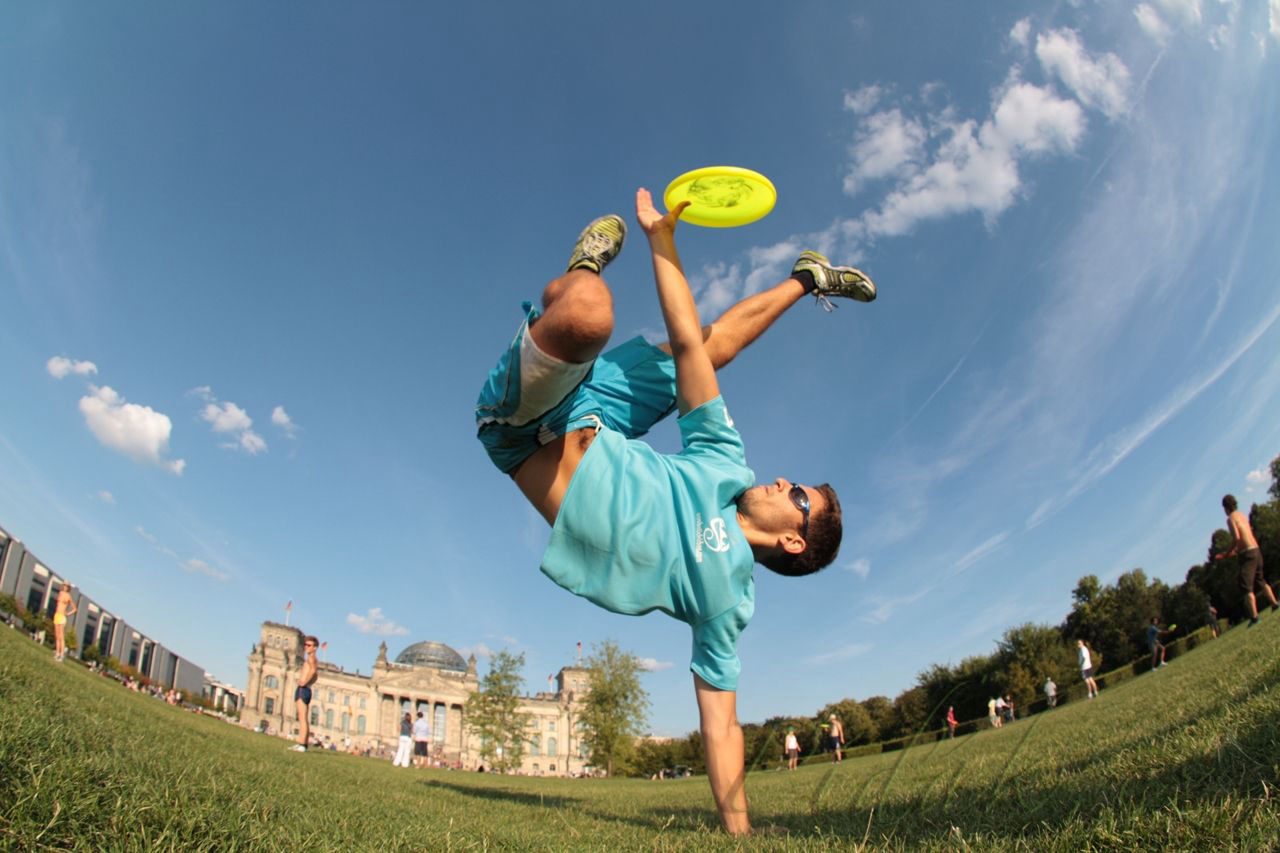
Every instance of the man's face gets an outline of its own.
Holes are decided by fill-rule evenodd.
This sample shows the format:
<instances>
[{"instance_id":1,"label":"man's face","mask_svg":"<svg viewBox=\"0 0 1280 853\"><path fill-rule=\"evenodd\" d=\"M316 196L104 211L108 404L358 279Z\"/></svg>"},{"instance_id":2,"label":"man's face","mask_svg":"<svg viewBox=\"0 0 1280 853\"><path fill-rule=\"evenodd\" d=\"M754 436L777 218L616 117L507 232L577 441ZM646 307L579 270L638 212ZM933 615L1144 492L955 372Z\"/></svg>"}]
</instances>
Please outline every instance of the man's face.
<instances>
[{"instance_id":1,"label":"man's face","mask_svg":"<svg viewBox=\"0 0 1280 853\"><path fill-rule=\"evenodd\" d=\"M805 523L804 512L790 494L793 486L798 486L808 499L810 524L825 508L825 498L816 490L807 486L799 486L783 478L779 478L771 483L754 486L738 497L738 510L755 528L764 532L778 534L789 532L801 533Z\"/></svg>"}]
</instances>

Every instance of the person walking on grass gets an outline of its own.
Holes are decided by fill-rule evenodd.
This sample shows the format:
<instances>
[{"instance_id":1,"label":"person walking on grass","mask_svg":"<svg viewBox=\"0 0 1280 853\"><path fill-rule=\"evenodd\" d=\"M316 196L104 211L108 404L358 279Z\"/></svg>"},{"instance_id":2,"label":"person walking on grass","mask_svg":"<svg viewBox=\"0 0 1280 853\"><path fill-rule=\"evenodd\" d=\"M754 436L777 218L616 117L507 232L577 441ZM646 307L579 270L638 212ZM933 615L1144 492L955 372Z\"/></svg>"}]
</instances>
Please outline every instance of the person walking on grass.
<instances>
[{"instance_id":1,"label":"person walking on grass","mask_svg":"<svg viewBox=\"0 0 1280 853\"><path fill-rule=\"evenodd\" d=\"M829 718L829 726L828 735L830 748L833 754L833 762L838 763L842 761L842 750L845 739L845 734L842 723L835 714L831 714Z\"/></svg>"},{"instance_id":2,"label":"person walking on grass","mask_svg":"<svg viewBox=\"0 0 1280 853\"><path fill-rule=\"evenodd\" d=\"M990 726L994 729L1001 728L1001 719L998 713L997 706L997 698L991 697L988 702L988 718Z\"/></svg>"},{"instance_id":3,"label":"person walking on grass","mask_svg":"<svg viewBox=\"0 0 1280 853\"><path fill-rule=\"evenodd\" d=\"M310 724L309 707L312 697L312 687L318 676L317 649L319 640L314 636L309 635L304 638L303 646L304 648L303 663L298 679L298 685L295 690L295 703L299 725L298 742L289 749L299 752L306 752L310 734Z\"/></svg>"},{"instance_id":4,"label":"person walking on grass","mask_svg":"<svg viewBox=\"0 0 1280 853\"><path fill-rule=\"evenodd\" d=\"M1078 661L1082 676L1087 688L1087 699L1093 699L1098 695L1099 689L1094 677L1094 667L1091 653L1083 639L1078 639L1077 643L1078 649Z\"/></svg>"},{"instance_id":5,"label":"person walking on grass","mask_svg":"<svg viewBox=\"0 0 1280 853\"><path fill-rule=\"evenodd\" d=\"M955 715L954 706L949 706L946 717L946 723L948 727L950 739L954 739L958 722Z\"/></svg>"},{"instance_id":6,"label":"person walking on grass","mask_svg":"<svg viewBox=\"0 0 1280 853\"><path fill-rule=\"evenodd\" d=\"M675 229L684 204L664 215L656 210L648 190L636 192L636 218L648 240L657 293L668 336L666 345L652 346L639 337L604 353L614 326L612 295L600 274L623 247L627 225L615 214L592 221L580 235L565 272L544 289L541 312L526 302L525 319L485 383L476 406L477 435L497 468L509 477L553 528L540 569L560 586L612 612L637 616L657 609L692 626L691 668L712 791L723 827L732 834L749 833L742 732L735 712L739 676L738 639L754 613L754 562L785 576L809 575L833 562L843 534L839 501L830 485L808 486L781 478L756 486L740 436L721 396L716 373L808 293L829 306L831 296L871 302L877 293L869 278L851 267L836 267L817 252L802 252L785 282L741 301L709 326L702 326L676 250ZM679 454L661 455L638 438L676 409L683 449ZM812 424L819 415L808 411L801 420Z\"/></svg>"},{"instance_id":7,"label":"person walking on grass","mask_svg":"<svg viewBox=\"0 0 1280 853\"><path fill-rule=\"evenodd\" d=\"M794 771L798 764L800 749L794 727L789 727L785 739L784 751L788 761L788 771Z\"/></svg>"},{"instance_id":8,"label":"person walking on grass","mask_svg":"<svg viewBox=\"0 0 1280 853\"><path fill-rule=\"evenodd\" d=\"M56 597L55 612L53 619L55 638L55 645L54 660L61 663L65 658L66 647L65 638L65 631L69 616L74 615L78 610L71 594L71 585L63 583Z\"/></svg>"},{"instance_id":9,"label":"person walking on grass","mask_svg":"<svg viewBox=\"0 0 1280 853\"><path fill-rule=\"evenodd\" d=\"M412 728L413 724L411 714L405 711L400 723L398 747L393 760L393 766L409 768L413 747Z\"/></svg>"},{"instance_id":10,"label":"person walking on grass","mask_svg":"<svg viewBox=\"0 0 1280 853\"><path fill-rule=\"evenodd\" d=\"M1043 688L1046 698L1048 708L1052 708L1056 707L1057 691L1057 686L1053 681L1051 677L1046 677L1046 681Z\"/></svg>"},{"instance_id":11,"label":"person walking on grass","mask_svg":"<svg viewBox=\"0 0 1280 853\"><path fill-rule=\"evenodd\" d=\"M1152 617L1151 622L1147 629L1147 643L1152 655L1151 668L1153 670L1166 665L1165 659L1166 647L1161 641L1161 637L1171 632L1159 628L1159 617Z\"/></svg>"},{"instance_id":12,"label":"person walking on grass","mask_svg":"<svg viewBox=\"0 0 1280 853\"><path fill-rule=\"evenodd\" d=\"M1205 617L1207 626L1209 627L1213 638L1219 638L1220 632L1218 617L1218 611L1211 602L1208 603Z\"/></svg>"},{"instance_id":13,"label":"person walking on grass","mask_svg":"<svg viewBox=\"0 0 1280 853\"><path fill-rule=\"evenodd\" d=\"M1245 608L1250 617L1249 628L1258 623L1256 591L1261 591L1270 603L1272 611L1280 610L1276 595L1265 579L1261 552L1248 519L1238 508L1236 498L1229 494L1222 498L1223 509L1227 513L1232 542L1230 550L1214 556L1215 560L1237 555L1239 559L1239 585L1244 595Z\"/></svg>"},{"instance_id":14,"label":"person walking on grass","mask_svg":"<svg viewBox=\"0 0 1280 853\"><path fill-rule=\"evenodd\" d=\"M424 715L424 711L418 710L416 719L413 724L412 733L414 744L414 765L420 768L425 768L428 764L431 735L430 722Z\"/></svg>"}]
</instances>

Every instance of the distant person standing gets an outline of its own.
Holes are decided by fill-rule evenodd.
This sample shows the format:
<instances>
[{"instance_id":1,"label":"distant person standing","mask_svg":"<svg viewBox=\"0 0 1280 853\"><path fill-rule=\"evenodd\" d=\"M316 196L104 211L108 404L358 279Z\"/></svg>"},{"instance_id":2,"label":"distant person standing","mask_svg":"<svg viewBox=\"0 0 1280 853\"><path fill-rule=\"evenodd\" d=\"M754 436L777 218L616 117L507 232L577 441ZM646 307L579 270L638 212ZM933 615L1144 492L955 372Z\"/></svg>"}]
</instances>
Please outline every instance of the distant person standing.
<instances>
[{"instance_id":1,"label":"distant person standing","mask_svg":"<svg viewBox=\"0 0 1280 853\"><path fill-rule=\"evenodd\" d=\"M415 765L419 767L427 767L429 755L429 747L431 736L430 724L420 709L413 724L412 732L414 743Z\"/></svg>"},{"instance_id":2,"label":"distant person standing","mask_svg":"<svg viewBox=\"0 0 1280 853\"><path fill-rule=\"evenodd\" d=\"M997 717L997 727L1002 727L1006 719L1006 704L1003 696L997 695L995 698L995 710Z\"/></svg>"},{"instance_id":3,"label":"distant person standing","mask_svg":"<svg viewBox=\"0 0 1280 853\"><path fill-rule=\"evenodd\" d=\"M1057 685L1053 682L1051 677L1047 677L1043 689L1046 697L1048 708L1052 708L1056 707L1057 689Z\"/></svg>"},{"instance_id":4,"label":"distant person standing","mask_svg":"<svg viewBox=\"0 0 1280 853\"><path fill-rule=\"evenodd\" d=\"M299 725L299 735L297 743L289 749L299 752L306 752L310 733L309 707L312 697L312 687L318 676L317 652L318 640L315 636L308 635L304 639L303 665L298 678L298 685L295 690L295 703Z\"/></svg>"},{"instance_id":5,"label":"distant person standing","mask_svg":"<svg viewBox=\"0 0 1280 853\"><path fill-rule=\"evenodd\" d=\"M1088 693L1088 699L1093 699L1098 695L1099 689L1094 678L1094 669L1091 654L1083 639L1079 639L1077 643L1078 647L1078 661L1083 679L1086 685Z\"/></svg>"},{"instance_id":6,"label":"distant person standing","mask_svg":"<svg viewBox=\"0 0 1280 853\"><path fill-rule=\"evenodd\" d=\"M1206 625L1210 628L1213 638L1219 637L1220 633L1218 618L1218 612L1212 603L1208 603L1206 613Z\"/></svg>"},{"instance_id":7,"label":"distant person standing","mask_svg":"<svg viewBox=\"0 0 1280 853\"><path fill-rule=\"evenodd\" d=\"M1166 665L1165 658L1166 647L1161 641L1161 637L1169 632L1160 628L1158 617L1153 617L1147 629L1147 642L1152 655L1152 661L1151 665L1153 670Z\"/></svg>"},{"instance_id":8,"label":"distant person standing","mask_svg":"<svg viewBox=\"0 0 1280 853\"><path fill-rule=\"evenodd\" d=\"M1006 694L1004 701L1004 717L1006 722L1012 723L1015 719L1015 706L1012 699L1011 694Z\"/></svg>"},{"instance_id":9,"label":"distant person standing","mask_svg":"<svg viewBox=\"0 0 1280 853\"><path fill-rule=\"evenodd\" d=\"M993 697L988 700L988 717L989 723L993 729L1001 728L1001 721L997 711L997 699Z\"/></svg>"},{"instance_id":10,"label":"distant person standing","mask_svg":"<svg viewBox=\"0 0 1280 853\"><path fill-rule=\"evenodd\" d=\"M406 711L401 719L398 746L393 762L393 766L409 768L413 746L412 729L413 725L411 715Z\"/></svg>"},{"instance_id":11,"label":"distant person standing","mask_svg":"<svg viewBox=\"0 0 1280 853\"><path fill-rule=\"evenodd\" d=\"M788 767L789 771L794 771L798 764L798 759L800 750L798 741L794 727L789 727L787 733L784 747L784 751L788 761Z\"/></svg>"},{"instance_id":12,"label":"distant person standing","mask_svg":"<svg viewBox=\"0 0 1280 853\"><path fill-rule=\"evenodd\" d=\"M833 754L833 761L838 763L842 761L842 749L844 742L844 730L841 722L835 714L831 714L829 718L829 724L830 726L828 734L830 748Z\"/></svg>"},{"instance_id":13,"label":"distant person standing","mask_svg":"<svg viewBox=\"0 0 1280 853\"><path fill-rule=\"evenodd\" d=\"M946 721L949 731L949 738L954 739L958 722L955 716L954 710L954 706L949 706L946 717Z\"/></svg>"},{"instance_id":14,"label":"distant person standing","mask_svg":"<svg viewBox=\"0 0 1280 853\"><path fill-rule=\"evenodd\" d=\"M1238 555L1240 568L1239 585L1244 594L1245 607L1250 617L1249 627L1258 623L1258 614L1255 590L1261 590L1269 601L1273 611L1280 610L1280 606L1272 589L1265 579L1261 553L1247 517L1238 510L1236 498L1229 494L1222 498L1223 510L1227 513L1230 532L1233 538L1232 548L1216 556L1215 560Z\"/></svg>"},{"instance_id":15,"label":"distant person standing","mask_svg":"<svg viewBox=\"0 0 1280 853\"><path fill-rule=\"evenodd\" d=\"M60 662L65 659L65 629L69 616L75 614L78 610L71 596L72 587L68 584L62 584L56 598L56 607L53 619L55 638L55 645L54 660Z\"/></svg>"}]
</instances>

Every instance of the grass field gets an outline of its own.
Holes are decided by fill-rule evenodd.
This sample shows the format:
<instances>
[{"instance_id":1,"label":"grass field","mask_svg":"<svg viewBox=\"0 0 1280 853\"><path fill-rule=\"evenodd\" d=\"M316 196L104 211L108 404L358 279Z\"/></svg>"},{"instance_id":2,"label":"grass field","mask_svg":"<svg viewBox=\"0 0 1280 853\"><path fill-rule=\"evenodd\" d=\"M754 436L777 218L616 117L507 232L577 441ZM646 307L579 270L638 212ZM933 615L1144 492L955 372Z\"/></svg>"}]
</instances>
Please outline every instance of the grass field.
<instances>
[{"instance_id":1,"label":"grass field","mask_svg":"<svg viewBox=\"0 0 1280 853\"><path fill-rule=\"evenodd\" d=\"M1078 702L1004 728L902 751L785 772L752 773L747 784L757 836L739 841L720 834L705 778L669 781L537 779L457 772L393 769L388 762L331 753L290 754L282 741L164 705L68 663L61 665L17 633L0 629L0 849L363 850L643 850L1008 849L1274 849L1280 842L1280 617L1269 614L1256 629L1238 628L1154 671L1105 692L1094 702Z\"/></svg>"}]
</instances>

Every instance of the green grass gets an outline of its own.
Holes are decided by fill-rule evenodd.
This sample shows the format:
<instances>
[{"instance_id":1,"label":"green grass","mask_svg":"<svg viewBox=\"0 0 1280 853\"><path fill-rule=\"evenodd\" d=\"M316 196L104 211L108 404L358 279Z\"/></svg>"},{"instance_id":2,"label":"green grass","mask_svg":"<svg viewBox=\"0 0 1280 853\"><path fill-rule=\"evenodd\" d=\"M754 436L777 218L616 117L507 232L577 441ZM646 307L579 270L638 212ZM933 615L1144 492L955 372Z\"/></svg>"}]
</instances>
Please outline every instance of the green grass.
<instances>
[{"instance_id":1,"label":"green grass","mask_svg":"<svg viewBox=\"0 0 1280 853\"><path fill-rule=\"evenodd\" d=\"M1237 628L1179 658L1162 671L1134 678L1091 702L1078 702L997 730L831 765L749 775L753 824L767 831L743 842L720 834L705 778L673 781L533 779L458 772L399 770L385 762L331 753L290 754L282 741L183 711L128 691L71 663L60 665L16 632L0 630L0 849L365 850L688 849L996 849L1272 849L1280 845L1280 690L1280 617L1268 615L1256 629Z\"/></svg>"}]
</instances>

